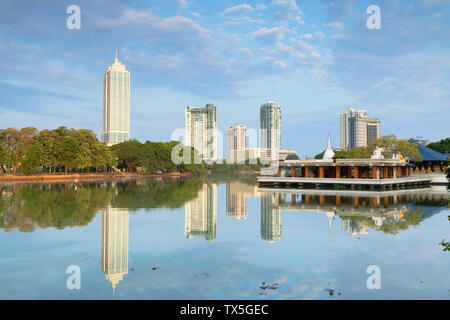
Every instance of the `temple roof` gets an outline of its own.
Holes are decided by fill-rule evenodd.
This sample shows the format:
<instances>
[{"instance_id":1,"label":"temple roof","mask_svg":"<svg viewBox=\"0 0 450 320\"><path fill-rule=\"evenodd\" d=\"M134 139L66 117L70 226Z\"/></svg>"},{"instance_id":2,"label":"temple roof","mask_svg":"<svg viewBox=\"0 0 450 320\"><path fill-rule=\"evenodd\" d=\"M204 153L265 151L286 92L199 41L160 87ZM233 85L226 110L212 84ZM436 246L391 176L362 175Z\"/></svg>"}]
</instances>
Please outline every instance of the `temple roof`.
<instances>
[{"instance_id":1,"label":"temple roof","mask_svg":"<svg viewBox=\"0 0 450 320\"><path fill-rule=\"evenodd\" d=\"M445 161L449 159L450 158L446 155L433 150L430 148L413 140L412 141L410 141L416 144L417 144L417 148L420 153L422 157L422 161Z\"/></svg>"}]
</instances>

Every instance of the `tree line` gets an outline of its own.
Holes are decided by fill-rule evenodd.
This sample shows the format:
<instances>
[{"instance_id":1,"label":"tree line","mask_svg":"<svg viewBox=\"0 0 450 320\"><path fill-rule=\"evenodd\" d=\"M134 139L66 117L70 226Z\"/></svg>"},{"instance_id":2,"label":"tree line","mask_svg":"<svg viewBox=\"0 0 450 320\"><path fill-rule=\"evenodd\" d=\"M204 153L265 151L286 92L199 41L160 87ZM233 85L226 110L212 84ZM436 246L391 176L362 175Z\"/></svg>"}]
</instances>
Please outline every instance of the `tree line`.
<instances>
[{"instance_id":1,"label":"tree line","mask_svg":"<svg viewBox=\"0 0 450 320\"><path fill-rule=\"evenodd\" d=\"M42 172L47 172L51 173L58 172L72 172L105 171L112 166L116 165L115 157L108 146L98 141L97 137L91 130L81 129L69 129L63 126L53 130L46 129L39 131L33 127L27 127L21 129L9 128L0 130L0 167L3 173L10 171L16 173L19 169L26 174Z\"/></svg>"}]
</instances>

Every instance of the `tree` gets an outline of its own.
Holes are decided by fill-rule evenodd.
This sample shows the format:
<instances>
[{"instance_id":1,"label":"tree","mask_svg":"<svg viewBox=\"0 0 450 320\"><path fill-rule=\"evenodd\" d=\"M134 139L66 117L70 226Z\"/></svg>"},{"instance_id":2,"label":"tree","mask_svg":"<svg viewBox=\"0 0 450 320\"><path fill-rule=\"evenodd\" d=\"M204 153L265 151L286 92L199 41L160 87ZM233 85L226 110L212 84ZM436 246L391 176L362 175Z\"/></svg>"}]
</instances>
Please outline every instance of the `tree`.
<instances>
[{"instance_id":1,"label":"tree","mask_svg":"<svg viewBox=\"0 0 450 320\"><path fill-rule=\"evenodd\" d=\"M41 162L41 159L42 149L41 145L36 143L36 144L30 146L21 164L22 170L25 174L29 174L38 170L40 166Z\"/></svg>"},{"instance_id":2,"label":"tree","mask_svg":"<svg viewBox=\"0 0 450 320\"><path fill-rule=\"evenodd\" d=\"M433 150L443 154L448 153L450 153L450 138L445 138L447 139L443 139L438 142L431 143L426 146L430 148Z\"/></svg>"},{"instance_id":3,"label":"tree","mask_svg":"<svg viewBox=\"0 0 450 320\"><path fill-rule=\"evenodd\" d=\"M359 158L370 158L372 153L368 152L367 147L358 147L348 150L340 150L335 152L334 158L337 159L344 158L348 159Z\"/></svg>"},{"instance_id":4,"label":"tree","mask_svg":"<svg viewBox=\"0 0 450 320\"><path fill-rule=\"evenodd\" d=\"M125 167L127 171L136 171L136 170L141 153L141 149L142 145L139 141L135 140L131 140L119 144L113 145L111 148L112 151L118 159L118 167Z\"/></svg>"},{"instance_id":5,"label":"tree","mask_svg":"<svg viewBox=\"0 0 450 320\"><path fill-rule=\"evenodd\" d=\"M401 139L397 139L395 135L387 135L389 136L384 136L379 139L373 141L368 144L367 150L371 155L376 147L384 148L383 155L386 156L392 155L395 152L400 152L405 159L408 158L411 160L421 160L422 158L420 153L417 148L417 144L413 143L410 143L406 140Z\"/></svg>"}]
</instances>

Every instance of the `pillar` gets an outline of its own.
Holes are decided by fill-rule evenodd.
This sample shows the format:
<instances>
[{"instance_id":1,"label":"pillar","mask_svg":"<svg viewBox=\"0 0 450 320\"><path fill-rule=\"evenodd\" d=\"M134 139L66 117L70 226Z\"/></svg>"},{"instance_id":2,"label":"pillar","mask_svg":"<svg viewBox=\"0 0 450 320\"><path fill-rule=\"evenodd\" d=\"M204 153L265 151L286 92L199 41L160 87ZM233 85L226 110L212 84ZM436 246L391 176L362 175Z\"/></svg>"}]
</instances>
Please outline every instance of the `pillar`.
<instances>
[{"instance_id":1,"label":"pillar","mask_svg":"<svg viewBox=\"0 0 450 320\"><path fill-rule=\"evenodd\" d=\"M365 172L366 176L366 179L370 179L370 167L368 167L364 170L366 170Z\"/></svg>"},{"instance_id":2,"label":"pillar","mask_svg":"<svg viewBox=\"0 0 450 320\"><path fill-rule=\"evenodd\" d=\"M387 169L389 168L385 167L382 167L383 175L383 179L387 179L388 173Z\"/></svg>"},{"instance_id":3,"label":"pillar","mask_svg":"<svg viewBox=\"0 0 450 320\"><path fill-rule=\"evenodd\" d=\"M336 206L340 206L341 204L341 196L337 195L336 198Z\"/></svg>"},{"instance_id":4,"label":"pillar","mask_svg":"<svg viewBox=\"0 0 450 320\"><path fill-rule=\"evenodd\" d=\"M305 178L309 178L310 176L310 169L307 165L305 168Z\"/></svg>"},{"instance_id":5,"label":"pillar","mask_svg":"<svg viewBox=\"0 0 450 320\"><path fill-rule=\"evenodd\" d=\"M307 194L305 196L305 204L309 204L310 200L310 196L311 195Z\"/></svg>"},{"instance_id":6,"label":"pillar","mask_svg":"<svg viewBox=\"0 0 450 320\"><path fill-rule=\"evenodd\" d=\"M292 166L291 169L291 175L292 177L296 177L296 170L294 166Z\"/></svg>"},{"instance_id":7,"label":"pillar","mask_svg":"<svg viewBox=\"0 0 450 320\"><path fill-rule=\"evenodd\" d=\"M359 198L360 197L356 196L354 198L354 206L355 208L359 208Z\"/></svg>"},{"instance_id":8,"label":"pillar","mask_svg":"<svg viewBox=\"0 0 450 320\"><path fill-rule=\"evenodd\" d=\"M356 166L354 168L354 179L358 179L359 177L359 168L360 167Z\"/></svg>"},{"instance_id":9,"label":"pillar","mask_svg":"<svg viewBox=\"0 0 450 320\"><path fill-rule=\"evenodd\" d=\"M336 171L336 178L340 178L341 176L341 167L337 167L339 166L335 167Z\"/></svg>"},{"instance_id":10,"label":"pillar","mask_svg":"<svg viewBox=\"0 0 450 320\"><path fill-rule=\"evenodd\" d=\"M294 194L292 194L292 204L296 204L296 195Z\"/></svg>"},{"instance_id":11,"label":"pillar","mask_svg":"<svg viewBox=\"0 0 450 320\"><path fill-rule=\"evenodd\" d=\"M323 206L324 204L325 196L324 195L320 195L319 197L320 205Z\"/></svg>"},{"instance_id":12,"label":"pillar","mask_svg":"<svg viewBox=\"0 0 450 320\"><path fill-rule=\"evenodd\" d=\"M278 170L278 177L281 177L281 167L279 167Z\"/></svg>"},{"instance_id":13,"label":"pillar","mask_svg":"<svg viewBox=\"0 0 450 320\"><path fill-rule=\"evenodd\" d=\"M378 174L377 170L378 171L376 166L373 166L372 169L372 179L379 179Z\"/></svg>"},{"instance_id":14,"label":"pillar","mask_svg":"<svg viewBox=\"0 0 450 320\"><path fill-rule=\"evenodd\" d=\"M319 178L324 178L324 168L325 167L321 166L319 168Z\"/></svg>"},{"instance_id":15,"label":"pillar","mask_svg":"<svg viewBox=\"0 0 450 320\"><path fill-rule=\"evenodd\" d=\"M379 198L375 197L373 199L373 208L376 209L378 208L378 199Z\"/></svg>"},{"instance_id":16,"label":"pillar","mask_svg":"<svg viewBox=\"0 0 450 320\"><path fill-rule=\"evenodd\" d=\"M389 202L388 197L383 197L384 203L384 208L388 208L389 204Z\"/></svg>"}]
</instances>

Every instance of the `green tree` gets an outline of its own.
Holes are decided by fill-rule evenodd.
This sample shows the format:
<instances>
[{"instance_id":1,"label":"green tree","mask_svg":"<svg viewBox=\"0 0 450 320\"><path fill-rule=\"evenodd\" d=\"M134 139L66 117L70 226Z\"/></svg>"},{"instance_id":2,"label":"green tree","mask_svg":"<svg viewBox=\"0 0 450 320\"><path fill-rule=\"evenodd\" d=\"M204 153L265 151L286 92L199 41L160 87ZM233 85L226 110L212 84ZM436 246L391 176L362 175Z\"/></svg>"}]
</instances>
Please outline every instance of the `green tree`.
<instances>
[{"instance_id":1,"label":"green tree","mask_svg":"<svg viewBox=\"0 0 450 320\"><path fill-rule=\"evenodd\" d=\"M400 152L404 158L408 158L411 160L421 160L422 158L417 148L417 144L413 143L409 143L408 141L403 139L399 139L394 135L388 135L380 138L369 143L367 150L371 155L376 147L384 148L383 155L386 156L392 155L395 152Z\"/></svg>"},{"instance_id":2,"label":"green tree","mask_svg":"<svg viewBox=\"0 0 450 320\"><path fill-rule=\"evenodd\" d=\"M430 148L433 150L443 154L448 153L450 153L450 138L445 138L447 139L443 139L438 142L431 143L426 146Z\"/></svg>"}]
</instances>

